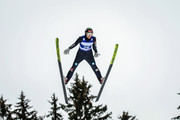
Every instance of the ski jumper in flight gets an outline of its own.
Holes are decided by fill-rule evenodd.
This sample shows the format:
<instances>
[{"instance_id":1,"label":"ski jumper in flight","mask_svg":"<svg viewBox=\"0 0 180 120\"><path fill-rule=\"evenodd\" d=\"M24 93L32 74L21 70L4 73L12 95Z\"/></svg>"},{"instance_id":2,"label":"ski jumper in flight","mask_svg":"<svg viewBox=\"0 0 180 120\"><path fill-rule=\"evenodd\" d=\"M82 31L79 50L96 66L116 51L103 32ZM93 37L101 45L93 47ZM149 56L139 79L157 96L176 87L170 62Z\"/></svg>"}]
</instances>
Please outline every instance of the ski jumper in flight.
<instances>
[{"instance_id":1,"label":"ski jumper in flight","mask_svg":"<svg viewBox=\"0 0 180 120\"><path fill-rule=\"evenodd\" d=\"M80 44L79 50L78 51L76 55L76 57L72 66L67 74L67 76L63 79L65 80L65 84L67 84L71 78L75 70L81 61L86 60L93 70L96 76L100 83L101 84L102 84L104 79L101 75L101 73L99 69L96 65L96 63L94 59L94 57L98 57L100 55L97 50L96 43L96 37L93 36L93 32L92 28L87 28L85 31L85 35L79 37L74 44L71 45L68 49L64 50L64 54L66 55L70 53L68 52L73 48L79 44ZM95 53L93 57L92 47Z\"/></svg>"}]
</instances>

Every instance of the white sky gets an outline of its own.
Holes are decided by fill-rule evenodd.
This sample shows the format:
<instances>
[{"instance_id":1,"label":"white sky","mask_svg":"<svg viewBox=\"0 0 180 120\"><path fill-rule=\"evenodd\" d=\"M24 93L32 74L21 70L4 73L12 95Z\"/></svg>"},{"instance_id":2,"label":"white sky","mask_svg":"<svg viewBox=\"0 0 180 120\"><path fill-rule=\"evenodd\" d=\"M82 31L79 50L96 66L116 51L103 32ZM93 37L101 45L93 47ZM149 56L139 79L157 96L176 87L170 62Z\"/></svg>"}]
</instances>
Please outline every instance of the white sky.
<instances>
[{"instance_id":1,"label":"white sky","mask_svg":"<svg viewBox=\"0 0 180 120\"><path fill-rule=\"evenodd\" d=\"M59 99L59 102L64 103L63 92L61 86L56 54L55 43L55 38L59 36L60 42L61 52L72 44L79 36L83 35L86 27L92 27L94 30L94 34L97 38L97 42L98 50L101 55L96 61L99 68L104 76L108 68L112 55L115 43L119 43L119 49L115 62L108 80L98 104L107 104L108 110L113 112L113 118L116 119L118 115L122 114L122 111L128 111L132 115L137 115L138 120L167 120L180 114L176 108L180 105L180 97L176 93L180 92L180 56L179 52L180 38L180 0L93 0L89 1L83 0L21 0L0 0L0 95L7 99L9 103L15 104L22 89L31 101L31 105L42 115L48 112L50 106L47 100L50 100L51 95L55 92ZM85 80L89 81L93 86L90 94L97 95L100 85L90 67L86 62L82 62L75 71L79 73L80 77L85 76ZM64 72L65 75L71 66L77 51L78 47L71 50L69 56L61 55Z\"/></svg>"}]
</instances>

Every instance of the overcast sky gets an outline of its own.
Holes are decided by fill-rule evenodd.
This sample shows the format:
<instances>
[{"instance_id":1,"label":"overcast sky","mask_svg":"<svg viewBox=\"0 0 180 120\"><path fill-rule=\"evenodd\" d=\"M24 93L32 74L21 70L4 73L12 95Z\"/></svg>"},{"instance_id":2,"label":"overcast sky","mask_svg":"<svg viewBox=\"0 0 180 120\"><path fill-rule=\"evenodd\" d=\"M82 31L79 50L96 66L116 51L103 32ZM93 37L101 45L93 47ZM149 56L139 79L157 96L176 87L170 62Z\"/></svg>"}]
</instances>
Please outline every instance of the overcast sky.
<instances>
[{"instance_id":1,"label":"overcast sky","mask_svg":"<svg viewBox=\"0 0 180 120\"><path fill-rule=\"evenodd\" d=\"M107 104L108 110L113 112L113 118L116 119L118 115L122 114L122 111L127 111L132 115L137 115L138 120L168 120L180 114L177 108L180 104L180 96L176 94L180 92L180 30L180 0L90 0L92 1L83 0L0 0L0 95L7 99L9 103L15 104L22 89L29 100L31 100L31 105L36 109L40 115L46 114L50 106L47 100L50 100L51 95L54 93L59 97L59 102L64 103L63 93L61 85L57 61L55 43L55 38L59 36L62 62L64 73L66 75L71 66L79 46L71 50L68 56L63 55L63 50L67 48L80 36L84 34L84 30L88 27L93 27L97 42L98 52L102 55L95 60L104 77L110 63L115 44L119 43L119 48L114 65L99 102L96 104ZM100 85L89 65L85 61L80 64L76 70L80 77L85 76L85 80L92 84L91 94L97 95ZM72 84L73 78L70 82Z\"/></svg>"}]
</instances>

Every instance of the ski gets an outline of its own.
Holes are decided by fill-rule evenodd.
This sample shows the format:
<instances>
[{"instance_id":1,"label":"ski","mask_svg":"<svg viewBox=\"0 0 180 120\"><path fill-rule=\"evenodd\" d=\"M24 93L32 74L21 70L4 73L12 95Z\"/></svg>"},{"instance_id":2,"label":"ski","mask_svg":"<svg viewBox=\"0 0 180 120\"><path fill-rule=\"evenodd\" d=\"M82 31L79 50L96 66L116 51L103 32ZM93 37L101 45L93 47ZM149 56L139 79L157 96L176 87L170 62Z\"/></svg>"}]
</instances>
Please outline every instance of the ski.
<instances>
[{"instance_id":1,"label":"ski","mask_svg":"<svg viewBox=\"0 0 180 120\"><path fill-rule=\"evenodd\" d=\"M60 39L56 38L56 46L57 56L59 68L60 74L62 85L64 96L66 105L67 103L68 105L68 102L66 90L64 81L63 76L62 66L61 63L60 54L59 50L60 52L59 45L59 40Z\"/></svg>"},{"instance_id":2,"label":"ski","mask_svg":"<svg viewBox=\"0 0 180 120\"><path fill-rule=\"evenodd\" d=\"M96 103L98 101L100 97L106 82L108 77L113 65L117 52L118 48L118 44L116 44L115 47L112 59L107 72L103 83L99 91L98 95L96 99Z\"/></svg>"}]
</instances>

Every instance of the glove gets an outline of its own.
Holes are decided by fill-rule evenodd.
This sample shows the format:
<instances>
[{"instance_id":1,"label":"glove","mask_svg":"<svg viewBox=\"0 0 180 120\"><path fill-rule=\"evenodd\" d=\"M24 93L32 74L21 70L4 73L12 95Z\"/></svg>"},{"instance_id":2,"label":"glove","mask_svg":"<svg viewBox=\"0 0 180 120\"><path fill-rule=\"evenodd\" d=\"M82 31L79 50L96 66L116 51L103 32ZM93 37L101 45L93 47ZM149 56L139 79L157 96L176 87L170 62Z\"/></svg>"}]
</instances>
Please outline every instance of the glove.
<instances>
[{"instance_id":1,"label":"glove","mask_svg":"<svg viewBox=\"0 0 180 120\"><path fill-rule=\"evenodd\" d=\"M64 53L65 55L69 54L70 49L69 48L65 50L64 49Z\"/></svg>"},{"instance_id":2,"label":"glove","mask_svg":"<svg viewBox=\"0 0 180 120\"><path fill-rule=\"evenodd\" d=\"M99 57L101 55L99 53L95 53L94 56L95 57Z\"/></svg>"}]
</instances>

